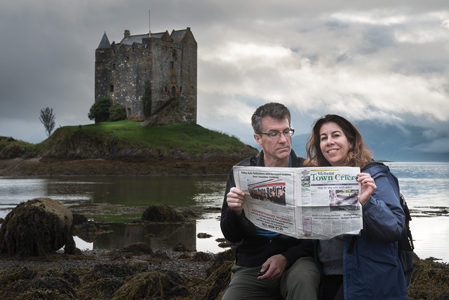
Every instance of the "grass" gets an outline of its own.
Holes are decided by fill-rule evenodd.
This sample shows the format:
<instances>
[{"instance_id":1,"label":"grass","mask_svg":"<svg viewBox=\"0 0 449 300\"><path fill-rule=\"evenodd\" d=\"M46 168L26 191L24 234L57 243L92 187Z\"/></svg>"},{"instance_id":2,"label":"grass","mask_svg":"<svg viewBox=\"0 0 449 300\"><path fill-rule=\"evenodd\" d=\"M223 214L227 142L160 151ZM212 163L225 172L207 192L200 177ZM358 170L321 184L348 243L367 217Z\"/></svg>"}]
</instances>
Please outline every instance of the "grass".
<instances>
[{"instance_id":1,"label":"grass","mask_svg":"<svg viewBox=\"0 0 449 300\"><path fill-rule=\"evenodd\" d=\"M17 146L23 148L29 148L33 146L33 144L19 140L15 140L14 138L10 137L6 137L0 136L0 151L8 147Z\"/></svg>"},{"instance_id":2,"label":"grass","mask_svg":"<svg viewBox=\"0 0 449 300\"><path fill-rule=\"evenodd\" d=\"M210 151L239 152L246 146L236 138L221 132L207 129L197 124L190 122L177 123L161 126L155 126L143 127L140 122L125 120L114 122L104 122L96 124L84 125L80 130L78 126L67 126L59 128L54 132L50 138L39 144L34 145L37 152L48 149L58 144L69 141L76 135L83 135L84 139L90 138L102 143L108 144L113 142L121 148L129 147L154 149L163 152L167 152L175 149L185 153L194 154L205 153Z\"/></svg>"}]
</instances>

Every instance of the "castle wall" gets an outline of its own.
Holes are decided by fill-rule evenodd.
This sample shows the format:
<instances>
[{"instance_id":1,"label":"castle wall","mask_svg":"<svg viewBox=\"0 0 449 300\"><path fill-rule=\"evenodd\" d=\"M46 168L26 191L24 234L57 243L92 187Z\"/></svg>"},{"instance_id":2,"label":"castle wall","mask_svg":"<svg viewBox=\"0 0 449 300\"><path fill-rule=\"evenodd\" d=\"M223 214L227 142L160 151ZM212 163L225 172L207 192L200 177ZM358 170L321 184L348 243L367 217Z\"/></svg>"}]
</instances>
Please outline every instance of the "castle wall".
<instances>
[{"instance_id":1,"label":"castle wall","mask_svg":"<svg viewBox=\"0 0 449 300\"><path fill-rule=\"evenodd\" d=\"M196 122L197 100L197 44L188 28L181 43L174 43L167 31L161 37L141 38L141 43L125 44L112 44L110 48L96 49L95 76L95 99L101 96L110 96L113 102L120 103L125 107L128 119L145 119L141 101L144 90L145 82L149 81L151 90L152 108L152 115L164 107L168 100L175 98L179 99L179 109L185 120Z\"/></svg>"},{"instance_id":2,"label":"castle wall","mask_svg":"<svg viewBox=\"0 0 449 300\"><path fill-rule=\"evenodd\" d=\"M152 38L151 43L153 66L154 71L151 78L152 102L152 113L156 112L162 107L165 102L174 97L180 96L179 92L180 88L181 68L181 56L182 50L171 43L168 43L161 40Z\"/></svg>"}]
</instances>

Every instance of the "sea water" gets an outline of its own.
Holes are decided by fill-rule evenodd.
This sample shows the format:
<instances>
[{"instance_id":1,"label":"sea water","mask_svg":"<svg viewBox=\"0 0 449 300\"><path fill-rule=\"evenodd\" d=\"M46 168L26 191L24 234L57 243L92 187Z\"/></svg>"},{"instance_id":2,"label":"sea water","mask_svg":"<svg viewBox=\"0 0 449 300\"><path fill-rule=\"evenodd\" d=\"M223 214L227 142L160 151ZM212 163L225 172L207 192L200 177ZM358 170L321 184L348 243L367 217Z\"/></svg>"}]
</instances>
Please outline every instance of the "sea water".
<instances>
[{"instance_id":1,"label":"sea water","mask_svg":"<svg viewBox=\"0 0 449 300\"><path fill-rule=\"evenodd\" d=\"M198 205L221 207L226 184L227 176L137 177L103 176L93 177L0 177L0 218L4 218L9 211L21 202L40 197L49 197L69 207L97 203L105 203L129 206L148 206L158 203L164 203L177 207L186 207ZM449 184L449 163L395 163L385 163L399 179L401 191L404 195L413 213L411 227L415 245L415 252L420 258L435 257L449 263L449 215L440 212L449 211L449 199L447 195ZM168 228L145 228L120 224L113 225L112 232L101 236L93 243L86 242L78 238L74 238L79 249L106 248L119 248L140 241L149 242L153 248L171 247L179 241L199 251L216 253L222 251L216 239L223 237L219 225L219 213L208 213L194 224ZM197 233L207 233L213 236L206 239L197 238Z\"/></svg>"}]
</instances>

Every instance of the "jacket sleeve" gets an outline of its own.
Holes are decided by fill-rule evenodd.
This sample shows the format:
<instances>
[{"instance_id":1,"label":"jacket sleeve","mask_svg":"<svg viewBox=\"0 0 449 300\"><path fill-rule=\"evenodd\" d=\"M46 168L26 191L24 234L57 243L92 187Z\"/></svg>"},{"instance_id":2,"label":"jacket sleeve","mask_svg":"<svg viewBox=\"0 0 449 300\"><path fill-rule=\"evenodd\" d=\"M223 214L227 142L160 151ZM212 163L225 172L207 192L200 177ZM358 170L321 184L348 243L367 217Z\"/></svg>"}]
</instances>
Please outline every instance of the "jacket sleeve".
<instances>
[{"instance_id":1,"label":"jacket sleeve","mask_svg":"<svg viewBox=\"0 0 449 300\"><path fill-rule=\"evenodd\" d=\"M400 205L399 192L397 184L392 177L384 173L372 175L377 187L369 200L363 208L363 218L369 232L381 240L386 243L391 243L400 240L403 226L405 219L405 215Z\"/></svg>"},{"instance_id":2,"label":"jacket sleeve","mask_svg":"<svg viewBox=\"0 0 449 300\"><path fill-rule=\"evenodd\" d=\"M244 224L244 212L239 217L233 210L228 207L227 200L227 195L232 187L236 187L232 169L227 182L222 208L220 226L223 234L226 239L233 243L240 242L246 235L246 230Z\"/></svg>"}]
</instances>

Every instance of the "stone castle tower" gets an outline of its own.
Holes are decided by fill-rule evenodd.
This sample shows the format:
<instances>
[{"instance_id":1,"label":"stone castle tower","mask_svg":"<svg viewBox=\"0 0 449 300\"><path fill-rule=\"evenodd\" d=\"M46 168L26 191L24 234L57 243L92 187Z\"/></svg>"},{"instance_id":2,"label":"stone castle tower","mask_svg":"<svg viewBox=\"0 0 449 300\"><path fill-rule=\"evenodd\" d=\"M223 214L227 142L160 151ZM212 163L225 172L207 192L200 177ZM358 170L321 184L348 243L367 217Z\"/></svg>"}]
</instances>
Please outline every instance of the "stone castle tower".
<instances>
[{"instance_id":1,"label":"stone castle tower","mask_svg":"<svg viewBox=\"0 0 449 300\"><path fill-rule=\"evenodd\" d=\"M137 120L145 120L141 99L144 92L145 83L149 83L151 99L151 114L144 123L151 125L156 125L188 121L197 122L197 43L189 27L185 30L173 30L170 35L168 31L161 33L153 33L138 35L131 35L129 30L125 30L124 37L117 45L114 41L111 45L105 32L98 47L95 52L96 56L95 67L95 100L102 96L109 96L113 102L119 103L125 107L128 119ZM146 122L151 119L152 123Z\"/></svg>"}]
</instances>

